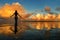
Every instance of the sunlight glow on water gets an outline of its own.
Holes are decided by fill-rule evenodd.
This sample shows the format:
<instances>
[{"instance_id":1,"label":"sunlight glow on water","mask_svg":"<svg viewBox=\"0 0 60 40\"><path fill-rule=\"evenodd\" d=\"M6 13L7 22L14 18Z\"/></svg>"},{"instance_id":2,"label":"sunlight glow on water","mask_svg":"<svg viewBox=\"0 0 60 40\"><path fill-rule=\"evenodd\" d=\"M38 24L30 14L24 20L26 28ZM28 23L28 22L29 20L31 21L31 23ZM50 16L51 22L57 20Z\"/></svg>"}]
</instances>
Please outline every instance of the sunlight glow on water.
<instances>
[{"instance_id":1,"label":"sunlight glow on water","mask_svg":"<svg viewBox=\"0 0 60 40\"><path fill-rule=\"evenodd\" d=\"M18 28L18 32L21 32L26 30L35 29L39 30L47 28L45 29L49 30L53 28L60 28L60 22L31 22L29 23L24 23L19 25ZM5 35L13 34L14 26L7 25L9 26L6 25L2 27L0 27L0 34L7 34Z\"/></svg>"},{"instance_id":2,"label":"sunlight glow on water","mask_svg":"<svg viewBox=\"0 0 60 40\"><path fill-rule=\"evenodd\" d=\"M0 34L8 34L13 32L10 30L10 26L3 26L5 27L0 27Z\"/></svg>"},{"instance_id":3,"label":"sunlight glow on water","mask_svg":"<svg viewBox=\"0 0 60 40\"><path fill-rule=\"evenodd\" d=\"M45 28L49 30L53 28L60 28L60 22L39 22L35 23L36 22L30 24L35 28L41 30L39 29L44 29Z\"/></svg>"}]
</instances>

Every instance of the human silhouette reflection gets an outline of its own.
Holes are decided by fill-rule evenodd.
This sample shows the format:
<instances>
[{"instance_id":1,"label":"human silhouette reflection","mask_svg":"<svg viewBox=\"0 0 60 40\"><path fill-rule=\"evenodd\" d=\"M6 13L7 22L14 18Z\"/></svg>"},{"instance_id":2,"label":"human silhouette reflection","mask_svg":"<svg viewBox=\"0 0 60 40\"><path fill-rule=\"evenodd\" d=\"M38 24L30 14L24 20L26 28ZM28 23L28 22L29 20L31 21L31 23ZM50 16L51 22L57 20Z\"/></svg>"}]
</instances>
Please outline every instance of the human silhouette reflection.
<instances>
[{"instance_id":1,"label":"human silhouette reflection","mask_svg":"<svg viewBox=\"0 0 60 40\"><path fill-rule=\"evenodd\" d=\"M15 21L14 28L14 32L15 34L19 31L17 29L18 23L17 25L18 21L18 16L21 17L18 13L16 9L15 12L11 17L14 16Z\"/></svg>"}]
</instances>

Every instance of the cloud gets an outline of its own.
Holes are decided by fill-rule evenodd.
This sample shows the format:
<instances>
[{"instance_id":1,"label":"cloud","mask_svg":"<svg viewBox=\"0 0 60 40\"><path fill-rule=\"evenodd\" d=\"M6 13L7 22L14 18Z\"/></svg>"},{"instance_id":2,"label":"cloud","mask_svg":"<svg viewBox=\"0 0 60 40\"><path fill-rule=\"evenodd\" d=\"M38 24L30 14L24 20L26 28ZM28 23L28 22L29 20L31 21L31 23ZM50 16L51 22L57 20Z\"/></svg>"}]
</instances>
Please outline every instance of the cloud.
<instances>
[{"instance_id":1,"label":"cloud","mask_svg":"<svg viewBox=\"0 0 60 40\"><path fill-rule=\"evenodd\" d=\"M45 11L50 12L51 10L52 9L48 6L47 5L44 9Z\"/></svg>"},{"instance_id":2,"label":"cloud","mask_svg":"<svg viewBox=\"0 0 60 40\"><path fill-rule=\"evenodd\" d=\"M43 12L43 10L36 9L35 12Z\"/></svg>"},{"instance_id":3,"label":"cloud","mask_svg":"<svg viewBox=\"0 0 60 40\"><path fill-rule=\"evenodd\" d=\"M56 11L60 11L60 7L56 7L55 11L56 9Z\"/></svg>"},{"instance_id":4,"label":"cloud","mask_svg":"<svg viewBox=\"0 0 60 40\"><path fill-rule=\"evenodd\" d=\"M3 6L1 7L0 8L0 15L3 17L7 17L11 16L14 12L16 9L20 15L24 15L22 14L26 13L26 11L22 5L17 2L16 3L12 3L11 5L7 3Z\"/></svg>"}]
</instances>

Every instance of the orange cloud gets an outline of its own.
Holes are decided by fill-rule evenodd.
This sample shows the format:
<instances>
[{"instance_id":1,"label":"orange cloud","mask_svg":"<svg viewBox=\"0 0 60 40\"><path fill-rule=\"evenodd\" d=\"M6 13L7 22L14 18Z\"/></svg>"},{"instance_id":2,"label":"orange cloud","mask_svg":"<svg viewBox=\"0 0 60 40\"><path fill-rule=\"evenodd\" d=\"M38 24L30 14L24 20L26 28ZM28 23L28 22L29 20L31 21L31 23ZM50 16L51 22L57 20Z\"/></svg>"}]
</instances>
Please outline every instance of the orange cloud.
<instances>
[{"instance_id":1,"label":"orange cloud","mask_svg":"<svg viewBox=\"0 0 60 40\"><path fill-rule=\"evenodd\" d=\"M9 17L13 14L16 9L21 16L23 15L24 16L23 14L27 13L26 12L22 5L17 2L18 3L12 3L11 5L6 3L5 5L0 8L0 15L3 17Z\"/></svg>"},{"instance_id":2,"label":"orange cloud","mask_svg":"<svg viewBox=\"0 0 60 40\"><path fill-rule=\"evenodd\" d=\"M47 6L45 7L45 11L46 11L50 12L51 8Z\"/></svg>"}]
</instances>

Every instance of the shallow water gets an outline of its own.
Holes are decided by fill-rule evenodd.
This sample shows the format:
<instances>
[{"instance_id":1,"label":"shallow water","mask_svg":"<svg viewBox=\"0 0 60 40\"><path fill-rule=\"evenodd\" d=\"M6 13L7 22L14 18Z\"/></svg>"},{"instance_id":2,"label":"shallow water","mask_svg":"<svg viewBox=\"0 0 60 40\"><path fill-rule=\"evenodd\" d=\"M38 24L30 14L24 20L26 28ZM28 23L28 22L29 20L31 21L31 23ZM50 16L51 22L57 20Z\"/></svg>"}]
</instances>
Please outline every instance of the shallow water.
<instances>
[{"instance_id":1,"label":"shallow water","mask_svg":"<svg viewBox=\"0 0 60 40\"><path fill-rule=\"evenodd\" d=\"M14 24L2 24L2 25L0 25L0 34L1 36L0 36L0 39L4 40L3 38L6 37L6 39L10 39L13 40L17 38L18 40L24 38L24 40L26 40L27 38L32 38L32 39L35 38L35 36L37 36L36 38L39 39L39 37L41 38L44 39L45 33L46 30L49 30L51 32L51 37L53 34L56 36L56 34L57 32L60 32L60 22L22 22L18 24L17 28L18 27L18 32L15 35L13 31L14 31ZM33 38L32 35L33 35ZM38 36L38 35L40 35ZM3 37L1 38L1 37ZM50 30L51 30L51 31ZM28 39L29 40L29 39Z\"/></svg>"},{"instance_id":2,"label":"shallow water","mask_svg":"<svg viewBox=\"0 0 60 40\"><path fill-rule=\"evenodd\" d=\"M49 30L53 28L60 28L60 22L21 22L23 23L19 23L17 27L18 27L18 31L25 30L23 31L32 29L43 30L44 29ZM0 34L3 33L7 34L6 33L8 34L13 32L14 30L14 24L10 25L12 24L2 24L4 25L0 25Z\"/></svg>"}]
</instances>

